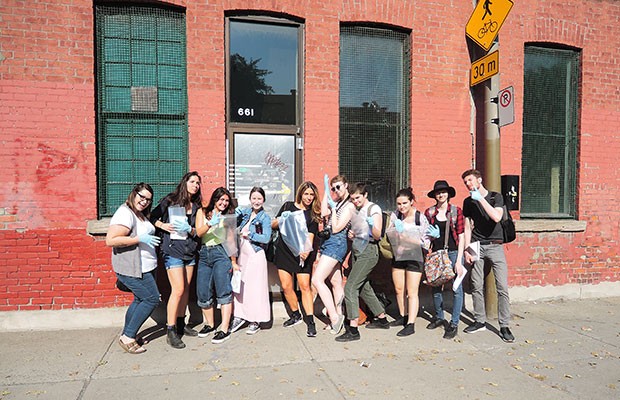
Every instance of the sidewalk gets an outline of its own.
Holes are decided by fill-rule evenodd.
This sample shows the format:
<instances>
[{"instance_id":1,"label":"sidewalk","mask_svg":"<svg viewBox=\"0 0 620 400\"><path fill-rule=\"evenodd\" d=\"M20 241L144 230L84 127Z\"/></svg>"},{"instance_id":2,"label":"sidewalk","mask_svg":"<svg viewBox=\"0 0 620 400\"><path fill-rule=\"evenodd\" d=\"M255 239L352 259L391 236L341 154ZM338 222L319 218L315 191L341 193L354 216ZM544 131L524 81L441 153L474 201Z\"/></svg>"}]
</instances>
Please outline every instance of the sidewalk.
<instances>
[{"instance_id":1,"label":"sidewalk","mask_svg":"<svg viewBox=\"0 0 620 400\"><path fill-rule=\"evenodd\" d=\"M345 344L335 342L333 336L318 323L319 333L316 338L306 338L304 324L289 328L282 328L283 317L276 316L273 326L250 337L240 330L227 342L216 346L207 338L185 338L187 349L175 350L166 345L164 336L151 340L144 355L125 354L116 342L121 327L83 330L7 332L0 333L0 399L308 399L421 399L459 398L464 399L620 399L620 297L611 298L514 304L512 330L516 337L515 343L505 344L493 330L466 335L462 333L463 322L456 340L443 340L441 330L425 330L427 321L419 317L414 336L396 338L397 327L386 330L369 330L361 327L362 340ZM464 320L470 322L469 314L465 312Z\"/></svg>"}]
</instances>

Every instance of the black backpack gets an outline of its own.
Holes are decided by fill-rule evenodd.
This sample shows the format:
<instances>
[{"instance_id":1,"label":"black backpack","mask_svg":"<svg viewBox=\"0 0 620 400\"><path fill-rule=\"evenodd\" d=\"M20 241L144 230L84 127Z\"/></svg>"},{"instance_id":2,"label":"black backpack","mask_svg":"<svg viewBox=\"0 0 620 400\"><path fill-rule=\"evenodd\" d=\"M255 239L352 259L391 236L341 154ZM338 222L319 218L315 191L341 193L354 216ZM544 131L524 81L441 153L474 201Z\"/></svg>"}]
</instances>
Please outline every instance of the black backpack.
<instances>
[{"instance_id":1,"label":"black backpack","mask_svg":"<svg viewBox=\"0 0 620 400\"><path fill-rule=\"evenodd\" d=\"M513 242L516 238L516 228L514 222L510 213L506 206L504 204L503 209L503 214L502 218L500 222L503 230L503 242L508 243Z\"/></svg>"},{"instance_id":2,"label":"black backpack","mask_svg":"<svg viewBox=\"0 0 620 400\"><path fill-rule=\"evenodd\" d=\"M513 220L511 215L504 202L503 209L503 214L500 223L502 227L503 235L503 243L509 243L513 242L516 238L516 228ZM496 192L493 198L493 202L495 205L495 196L502 195Z\"/></svg>"}]
</instances>

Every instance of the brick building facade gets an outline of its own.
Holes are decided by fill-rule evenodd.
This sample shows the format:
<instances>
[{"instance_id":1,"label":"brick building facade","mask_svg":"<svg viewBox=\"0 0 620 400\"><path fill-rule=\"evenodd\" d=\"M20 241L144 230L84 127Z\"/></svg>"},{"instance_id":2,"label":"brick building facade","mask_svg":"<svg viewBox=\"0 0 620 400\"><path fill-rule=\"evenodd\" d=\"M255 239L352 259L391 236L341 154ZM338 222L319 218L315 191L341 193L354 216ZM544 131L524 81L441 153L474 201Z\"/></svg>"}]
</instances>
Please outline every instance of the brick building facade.
<instances>
[{"instance_id":1,"label":"brick building facade","mask_svg":"<svg viewBox=\"0 0 620 400\"><path fill-rule=\"evenodd\" d=\"M0 139L2 143L0 207L0 311L112 307L127 304L128 298L114 288L110 262L110 249L105 246L102 233L105 220L100 204L98 116L96 25L97 1L6 1L0 5ZM472 1L451 2L444 0L434 2L377 0L371 1L259 0L251 1L160 1L152 4L185 15L187 111L187 168L202 173L204 197L216 187L227 184L228 159L226 101L226 19L231 16L262 15L291 20L302 27L303 81L302 102L303 148L299 174L304 178L320 184L324 173L334 174L339 168L340 90L339 61L342 25L388 28L407 35L410 56L407 86L409 110L409 181L418 196L419 209L432 205L426 195L436 179L446 179L457 188L457 204L462 201L464 192L459 173L472 166L472 160L482 160L473 122L469 81L470 57L464 28L473 9ZM572 49L580 54L574 213L566 218L522 216L518 222L519 237L507 247L511 288L564 287L570 290L607 283L617 284L620 279L619 170L614 166L620 146L620 3L613 0L525 1L516 1L500 32L500 82L515 89L515 122L501 128L501 174L522 176L525 48L531 44ZM102 4L122 7L128 3L111 1ZM142 1L131 4L138 7L150 5Z\"/></svg>"}]
</instances>

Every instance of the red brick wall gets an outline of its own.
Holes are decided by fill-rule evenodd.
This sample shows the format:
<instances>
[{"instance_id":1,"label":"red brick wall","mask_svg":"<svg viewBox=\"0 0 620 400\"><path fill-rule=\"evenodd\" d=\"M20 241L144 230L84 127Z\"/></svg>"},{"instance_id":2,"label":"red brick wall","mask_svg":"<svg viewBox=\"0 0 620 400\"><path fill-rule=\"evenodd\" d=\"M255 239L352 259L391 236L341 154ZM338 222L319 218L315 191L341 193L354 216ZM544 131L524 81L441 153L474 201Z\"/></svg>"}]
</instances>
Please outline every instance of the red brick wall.
<instances>
[{"instance_id":1,"label":"red brick wall","mask_svg":"<svg viewBox=\"0 0 620 400\"><path fill-rule=\"evenodd\" d=\"M101 239L86 234L86 221L96 219L96 172L93 5L91 1L46 1L27 2L6 0L0 4L0 169L0 275L0 310L102 307L126 304L127 297L114 290L108 250ZM411 31L412 40L411 75L412 184L418 196L420 209L431 204L425 195L436 179L447 179L458 189L457 203L464 197L459 173L471 165L470 102L468 79L470 62L463 29L472 10L471 2L388 0L364 1L257 0L253 2L228 0L195 2L177 1L168 3L187 7L187 40L190 147L190 168L202 172L206 193L225 182L224 12L239 9L267 10L305 19L304 151L304 177L321 183L323 173L334 174L337 169L338 135L338 55L340 22L374 22ZM521 232L516 242L507 246L511 286L554 285L619 281L619 175L615 162L620 150L620 66L620 3L613 1L547 1L517 1L500 34L501 87L514 86L516 101L515 123L502 128L502 174L520 175L523 77L523 47L525 42L551 42L583 48L583 61L578 190L578 219L588 223L584 233ZM444 155L436 155L439 144Z\"/></svg>"}]
</instances>

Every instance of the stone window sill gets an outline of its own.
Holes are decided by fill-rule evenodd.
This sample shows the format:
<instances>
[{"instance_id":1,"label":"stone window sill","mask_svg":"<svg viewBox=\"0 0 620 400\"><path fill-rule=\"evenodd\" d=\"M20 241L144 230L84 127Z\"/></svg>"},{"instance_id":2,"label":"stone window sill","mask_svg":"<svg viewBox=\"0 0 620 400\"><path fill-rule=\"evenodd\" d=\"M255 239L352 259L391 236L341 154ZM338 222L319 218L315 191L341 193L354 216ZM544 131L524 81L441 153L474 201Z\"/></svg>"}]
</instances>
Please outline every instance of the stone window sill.
<instances>
[{"instance_id":1,"label":"stone window sill","mask_svg":"<svg viewBox=\"0 0 620 400\"><path fill-rule=\"evenodd\" d=\"M110 222L111 218L107 217L109 218L104 218L96 220L89 220L87 223L87 233L94 236L102 236L106 235Z\"/></svg>"},{"instance_id":2,"label":"stone window sill","mask_svg":"<svg viewBox=\"0 0 620 400\"><path fill-rule=\"evenodd\" d=\"M584 221L549 219L534 219L530 220L514 220L517 232L582 232L586 230L587 223ZM87 224L87 233L96 236L102 236L107 234L107 232L111 218L104 218L97 220L90 220Z\"/></svg>"},{"instance_id":3,"label":"stone window sill","mask_svg":"<svg viewBox=\"0 0 620 400\"><path fill-rule=\"evenodd\" d=\"M567 220L559 219L528 219L524 220L514 220L517 232L582 232L586 230L587 225L586 221Z\"/></svg>"}]
</instances>

